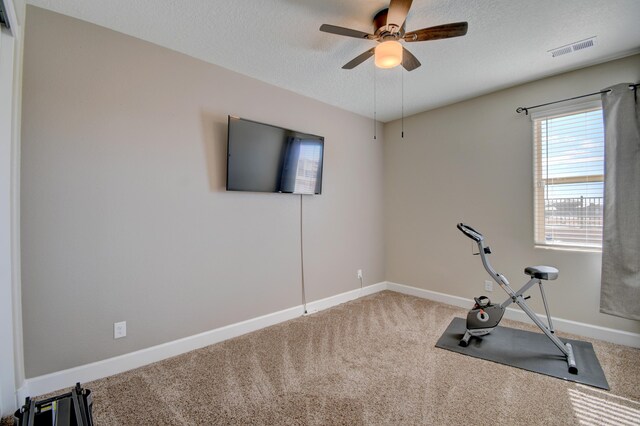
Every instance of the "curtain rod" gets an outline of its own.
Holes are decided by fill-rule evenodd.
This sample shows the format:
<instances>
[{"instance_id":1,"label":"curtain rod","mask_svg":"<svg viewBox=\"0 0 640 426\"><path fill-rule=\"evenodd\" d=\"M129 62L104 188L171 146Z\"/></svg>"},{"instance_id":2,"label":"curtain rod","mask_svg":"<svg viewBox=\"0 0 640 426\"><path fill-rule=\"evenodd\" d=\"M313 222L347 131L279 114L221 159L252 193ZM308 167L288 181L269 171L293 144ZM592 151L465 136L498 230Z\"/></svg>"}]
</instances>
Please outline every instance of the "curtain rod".
<instances>
[{"instance_id":1,"label":"curtain rod","mask_svg":"<svg viewBox=\"0 0 640 426\"><path fill-rule=\"evenodd\" d=\"M595 95L607 93L611 91L611 89L607 89L609 90L605 90L591 93L574 97L546 103L529 107L518 107L516 110L517 113L521 113L524 112L527 116L529 110L545 106L554 104L568 101L582 98ZM630 90L635 90L640 84L630 84L629 87Z\"/></svg>"}]
</instances>

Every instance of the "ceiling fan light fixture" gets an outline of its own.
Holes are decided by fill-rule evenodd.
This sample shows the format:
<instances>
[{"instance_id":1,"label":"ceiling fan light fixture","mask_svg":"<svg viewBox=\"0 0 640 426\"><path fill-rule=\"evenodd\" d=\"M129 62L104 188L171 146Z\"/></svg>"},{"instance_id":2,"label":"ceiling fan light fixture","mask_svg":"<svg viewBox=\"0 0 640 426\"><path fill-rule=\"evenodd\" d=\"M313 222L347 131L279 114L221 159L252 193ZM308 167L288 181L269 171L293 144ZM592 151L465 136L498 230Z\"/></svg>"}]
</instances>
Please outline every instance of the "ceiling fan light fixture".
<instances>
[{"instance_id":1,"label":"ceiling fan light fixture","mask_svg":"<svg viewBox=\"0 0 640 426\"><path fill-rule=\"evenodd\" d=\"M403 56L403 46L397 41L393 40L389 40L378 44L375 48L375 65L380 68L392 68L401 64Z\"/></svg>"}]
</instances>

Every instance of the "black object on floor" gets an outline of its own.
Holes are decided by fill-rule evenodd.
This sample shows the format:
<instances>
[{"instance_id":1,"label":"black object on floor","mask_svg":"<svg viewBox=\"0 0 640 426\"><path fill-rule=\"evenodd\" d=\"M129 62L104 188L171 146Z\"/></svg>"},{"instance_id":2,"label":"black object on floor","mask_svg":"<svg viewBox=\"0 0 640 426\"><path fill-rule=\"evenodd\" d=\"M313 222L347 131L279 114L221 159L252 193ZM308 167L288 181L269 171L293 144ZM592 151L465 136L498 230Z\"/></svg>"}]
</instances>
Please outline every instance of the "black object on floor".
<instances>
[{"instance_id":1,"label":"black object on floor","mask_svg":"<svg viewBox=\"0 0 640 426\"><path fill-rule=\"evenodd\" d=\"M71 392L43 400L36 401L27 396L24 406L15 412L14 417L16 426L38 426L42 425L71 426L93 426L92 411L92 401L91 390L83 389L78 382Z\"/></svg>"},{"instance_id":2,"label":"black object on floor","mask_svg":"<svg viewBox=\"0 0 640 426\"><path fill-rule=\"evenodd\" d=\"M569 374L567 366L566 358L544 334L500 326L496 327L491 333L480 338L474 336L467 347L460 346L459 342L466 330L466 320L455 317L438 341L436 347L487 360L570 381L584 384L608 390L609 386L591 343L568 339L561 339L572 344L579 374Z\"/></svg>"}]
</instances>

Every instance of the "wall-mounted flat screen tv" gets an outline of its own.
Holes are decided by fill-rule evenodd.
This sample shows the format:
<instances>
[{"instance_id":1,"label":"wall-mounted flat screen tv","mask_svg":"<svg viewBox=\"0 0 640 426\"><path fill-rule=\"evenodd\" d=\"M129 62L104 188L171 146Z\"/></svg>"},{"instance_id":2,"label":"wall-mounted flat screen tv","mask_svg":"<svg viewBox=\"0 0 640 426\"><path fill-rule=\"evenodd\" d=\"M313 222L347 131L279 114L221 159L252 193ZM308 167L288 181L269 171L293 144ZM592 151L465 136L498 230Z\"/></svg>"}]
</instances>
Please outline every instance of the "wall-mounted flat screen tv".
<instances>
[{"instance_id":1,"label":"wall-mounted flat screen tv","mask_svg":"<svg viewBox=\"0 0 640 426\"><path fill-rule=\"evenodd\" d=\"M228 121L227 166L227 175L226 190L233 191L269 192L300 194L321 194L322 180L324 137L303 133L245 119L229 116Z\"/></svg>"}]
</instances>

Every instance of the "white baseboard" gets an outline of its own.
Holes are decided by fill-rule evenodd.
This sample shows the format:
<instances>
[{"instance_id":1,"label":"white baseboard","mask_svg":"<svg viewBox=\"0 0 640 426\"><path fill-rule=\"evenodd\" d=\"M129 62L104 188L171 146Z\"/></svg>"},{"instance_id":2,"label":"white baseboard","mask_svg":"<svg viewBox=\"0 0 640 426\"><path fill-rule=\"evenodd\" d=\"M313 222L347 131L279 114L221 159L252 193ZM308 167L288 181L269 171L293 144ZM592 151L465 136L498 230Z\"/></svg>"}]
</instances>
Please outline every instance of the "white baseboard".
<instances>
[{"instance_id":1,"label":"white baseboard","mask_svg":"<svg viewBox=\"0 0 640 426\"><path fill-rule=\"evenodd\" d=\"M304 312L303 306L299 305L284 310L258 317L166 343L107 359L60 371L32 378L26 379L24 384L17 392L18 404L22 405L26 396L36 396L73 386L77 382L84 383L123 372L197 349L273 325L302 316ZM386 289L386 283L382 282L319 300L307 303L307 313L313 313Z\"/></svg>"},{"instance_id":2,"label":"white baseboard","mask_svg":"<svg viewBox=\"0 0 640 426\"><path fill-rule=\"evenodd\" d=\"M72 386L77 382L83 383L120 373L229 339L304 315L304 307L300 305L294 307L212 330L130 353L61 371L27 379L22 387L17 392L18 402L21 406L26 396L36 396ZM472 304L473 300L460 297L418 288L390 282L382 282L322 299L307 303L307 315L368 295L384 290L389 290L468 309ZM558 330L637 348L640 348L640 334L631 333L553 317L554 325ZM504 317L525 322L529 320L525 313L516 309L508 308Z\"/></svg>"},{"instance_id":3,"label":"white baseboard","mask_svg":"<svg viewBox=\"0 0 640 426\"><path fill-rule=\"evenodd\" d=\"M627 346L636 348L640 348L640 334L629 332L573 321L560 318L552 317L553 324L556 330ZM395 283L387 282L386 285L388 290L448 304L451 305L468 309L473 305L474 301L469 299ZM507 308L505 314L505 318L523 322L531 322L530 318L521 310L516 308ZM544 321L546 321L546 316L537 314Z\"/></svg>"},{"instance_id":4,"label":"white baseboard","mask_svg":"<svg viewBox=\"0 0 640 426\"><path fill-rule=\"evenodd\" d=\"M393 291L421 298L439 302L463 308L469 309L473 301L465 298L437 292L391 282L387 282L387 289Z\"/></svg>"},{"instance_id":5,"label":"white baseboard","mask_svg":"<svg viewBox=\"0 0 640 426\"><path fill-rule=\"evenodd\" d=\"M307 303L307 313L311 314L343 303L387 289L387 282L382 282L361 288L343 293L313 302Z\"/></svg>"}]
</instances>

